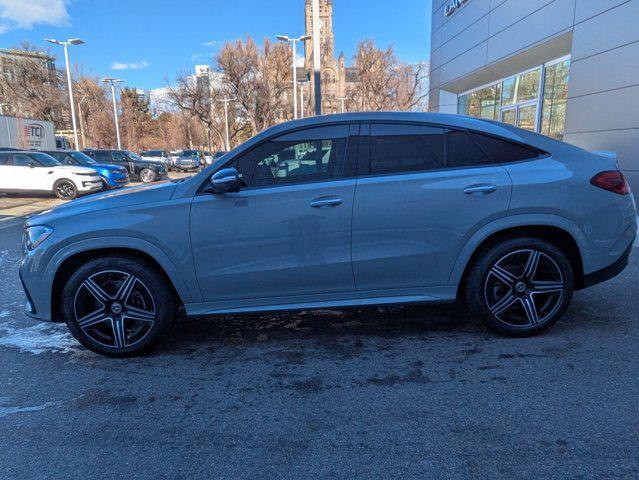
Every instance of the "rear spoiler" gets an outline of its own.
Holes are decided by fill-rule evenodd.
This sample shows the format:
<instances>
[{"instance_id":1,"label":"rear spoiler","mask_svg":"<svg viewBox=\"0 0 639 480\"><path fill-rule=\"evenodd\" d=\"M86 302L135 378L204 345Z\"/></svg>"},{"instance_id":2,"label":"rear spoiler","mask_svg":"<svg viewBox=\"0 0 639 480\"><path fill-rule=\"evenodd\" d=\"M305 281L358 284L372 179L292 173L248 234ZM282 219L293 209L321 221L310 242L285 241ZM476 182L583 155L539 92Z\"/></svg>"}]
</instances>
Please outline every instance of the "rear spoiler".
<instances>
[{"instance_id":1,"label":"rear spoiler","mask_svg":"<svg viewBox=\"0 0 639 480\"><path fill-rule=\"evenodd\" d=\"M591 153L592 153L609 158L617 160L617 153L612 151L607 151L601 150L603 151L591 151Z\"/></svg>"},{"instance_id":2,"label":"rear spoiler","mask_svg":"<svg viewBox=\"0 0 639 480\"><path fill-rule=\"evenodd\" d=\"M619 170L620 168L617 153L612 151L607 151L601 150L603 151L592 151L591 153L607 158L614 160L615 160L616 165L616 169Z\"/></svg>"}]
</instances>

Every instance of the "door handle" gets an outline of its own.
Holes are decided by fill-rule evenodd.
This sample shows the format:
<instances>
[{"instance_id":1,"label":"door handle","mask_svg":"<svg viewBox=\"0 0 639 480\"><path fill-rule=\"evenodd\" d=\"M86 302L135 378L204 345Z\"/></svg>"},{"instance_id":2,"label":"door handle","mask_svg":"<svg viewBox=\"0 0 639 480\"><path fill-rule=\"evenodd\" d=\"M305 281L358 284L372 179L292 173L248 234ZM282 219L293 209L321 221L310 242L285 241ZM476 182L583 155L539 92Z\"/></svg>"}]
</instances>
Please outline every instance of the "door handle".
<instances>
[{"instance_id":1,"label":"door handle","mask_svg":"<svg viewBox=\"0 0 639 480\"><path fill-rule=\"evenodd\" d=\"M320 209L325 208L330 208L338 206L342 204L343 202L341 198L333 197L321 197L312 201L310 204L311 207Z\"/></svg>"},{"instance_id":2,"label":"door handle","mask_svg":"<svg viewBox=\"0 0 639 480\"><path fill-rule=\"evenodd\" d=\"M491 184L479 184L473 185L468 187L463 190L464 193L468 195L483 195L492 193L496 191L497 187Z\"/></svg>"}]
</instances>

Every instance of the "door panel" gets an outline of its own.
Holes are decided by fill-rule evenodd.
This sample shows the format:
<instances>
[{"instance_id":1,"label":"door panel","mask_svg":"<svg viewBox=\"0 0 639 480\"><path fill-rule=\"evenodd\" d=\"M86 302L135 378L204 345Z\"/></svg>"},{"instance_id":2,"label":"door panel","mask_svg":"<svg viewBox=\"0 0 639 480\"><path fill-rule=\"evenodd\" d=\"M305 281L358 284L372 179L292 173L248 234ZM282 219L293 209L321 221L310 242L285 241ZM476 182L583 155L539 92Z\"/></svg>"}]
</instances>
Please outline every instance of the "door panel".
<instances>
[{"instance_id":1,"label":"door panel","mask_svg":"<svg viewBox=\"0 0 639 480\"><path fill-rule=\"evenodd\" d=\"M196 197L192 205L191 218L192 245L196 271L204 299L209 302L237 299L280 297L308 294L355 291L351 261L351 223L355 183L353 179L332 182L248 190L226 195L205 195ZM321 207L313 206L313 202L329 199L341 199L341 204Z\"/></svg>"},{"instance_id":2,"label":"door panel","mask_svg":"<svg viewBox=\"0 0 639 480\"><path fill-rule=\"evenodd\" d=\"M353 200L355 191L354 166L356 159L357 129L347 124L301 130L270 139L232 160L225 167L236 167L246 187L239 192L224 195L204 194L195 197L191 212L191 239L196 271L205 302L233 300L266 299L260 304L266 304L276 298L306 295L335 294L355 291L351 258L351 237Z\"/></svg>"},{"instance_id":3,"label":"door panel","mask_svg":"<svg viewBox=\"0 0 639 480\"><path fill-rule=\"evenodd\" d=\"M438 167L444 148L438 141L438 132L420 131L410 126L402 133L389 133L396 141L392 150L380 150L379 145L391 144L385 137L383 125L375 130L371 124L371 142L363 136L360 148L360 164L370 165L369 173L358 179L353 211L353 268L358 291L389 290L447 285L453 266L462 247L471 234L483 225L507 214L512 187L509 175L501 166L492 164L464 132L446 131L446 168ZM393 155L398 169L407 164L416 168L421 164L422 171L374 175L375 167L382 159L389 166Z\"/></svg>"}]
</instances>

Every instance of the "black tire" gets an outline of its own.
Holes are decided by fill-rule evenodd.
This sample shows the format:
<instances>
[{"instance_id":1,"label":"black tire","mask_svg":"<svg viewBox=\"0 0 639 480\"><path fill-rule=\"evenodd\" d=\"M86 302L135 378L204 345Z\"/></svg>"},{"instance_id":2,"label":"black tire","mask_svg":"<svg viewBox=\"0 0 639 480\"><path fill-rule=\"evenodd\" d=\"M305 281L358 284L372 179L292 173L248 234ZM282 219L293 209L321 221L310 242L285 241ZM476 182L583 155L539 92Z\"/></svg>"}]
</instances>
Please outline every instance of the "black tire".
<instances>
[{"instance_id":1,"label":"black tire","mask_svg":"<svg viewBox=\"0 0 639 480\"><path fill-rule=\"evenodd\" d=\"M96 353L111 357L127 357L139 355L148 352L165 336L172 326L177 309L176 300L162 273L157 268L142 261L130 257L113 255L97 258L86 263L77 269L69 279L62 291L62 304L64 318L73 336L86 348Z\"/></svg>"},{"instance_id":2,"label":"black tire","mask_svg":"<svg viewBox=\"0 0 639 480\"><path fill-rule=\"evenodd\" d=\"M157 180L157 174L158 173L153 170L148 168L145 168L140 171L140 178L143 183L151 183Z\"/></svg>"},{"instance_id":3,"label":"black tire","mask_svg":"<svg viewBox=\"0 0 639 480\"><path fill-rule=\"evenodd\" d=\"M574 290L574 275L570 261L562 251L549 242L536 238L511 238L488 246L481 251L470 267L464 287L464 299L469 311L491 330L507 336L518 337L532 336L553 326L563 315L571 301Z\"/></svg>"},{"instance_id":4,"label":"black tire","mask_svg":"<svg viewBox=\"0 0 639 480\"><path fill-rule=\"evenodd\" d=\"M74 183L70 180L66 179L60 179L55 182L53 187L53 191L57 198L63 200L72 200L78 197L78 193L77 188Z\"/></svg>"}]
</instances>

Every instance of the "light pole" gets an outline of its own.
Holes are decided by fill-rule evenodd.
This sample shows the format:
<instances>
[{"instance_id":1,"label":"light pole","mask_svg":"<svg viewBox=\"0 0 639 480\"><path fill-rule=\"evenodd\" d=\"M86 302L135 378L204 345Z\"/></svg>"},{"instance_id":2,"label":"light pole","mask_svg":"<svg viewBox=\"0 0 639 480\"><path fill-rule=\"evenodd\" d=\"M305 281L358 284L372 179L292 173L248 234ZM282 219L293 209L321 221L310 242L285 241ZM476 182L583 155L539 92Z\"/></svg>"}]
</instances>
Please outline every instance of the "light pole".
<instances>
[{"instance_id":1,"label":"light pole","mask_svg":"<svg viewBox=\"0 0 639 480\"><path fill-rule=\"evenodd\" d=\"M341 97L337 99L341 101L341 112L342 114L345 113L345 101L349 100L349 98L347 97Z\"/></svg>"},{"instance_id":2,"label":"light pole","mask_svg":"<svg viewBox=\"0 0 639 480\"><path fill-rule=\"evenodd\" d=\"M84 41L78 38L73 39L69 39L66 41L61 41L53 39L45 39L50 43L63 46L64 49L67 79L72 122L74 134L75 147L79 152L79 144L77 128L76 124L75 111L73 92L69 58L68 51L68 45L80 45L85 43Z\"/></svg>"},{"instance_id":3,"label":"light pole","mask_svg":"<svg viewBox=\"0 0 639 480\"><path fill-rule=\"evenodd\" d=\"M122 83L123 81L119 79L107 77L107 78L102 79L102 82L106 84L110 84L112 96L113 108L114 117L116 129L117 143L118 150L121 150L121 144L119 128L119 123L117 110L115 90L115 84Z\"/></svg>"},{"instance_id":4,"label":"light pole","mask_svg":"<svg viewBox=\"0 0 639 480\"><path fill-rule=\"evenodd\" d=\"M298 119L297 88L297 49L296 51L298 41L302 42L313 38L309 35L305 35L298 38L293 38L283 35L277 35L277 38L282 41L292 43L292 53L293 83L294 115L294 119Z\"/></svg>"},{"instance_id":5,"label":"light pole","mask_svg":"<svg viewBox=\"0 0 639 480\"><path fill-rule=\"evenodd\" d=\"M300 86L300 100L301 104L300 109L300 118L304 119L305 115L305 110L304 93L304 89L306 85L310 83L308 80L303 80L299 82Z\"/></svg>"},{"instance_id":6,"label":"light pole","mask_svg":"<svg viewBox=\"0 0 639 480\"><path fill-rule=\"evenodd\" d=\"M226 145L227 151L231 151L230 142L229 127L228 108L228 104L234 100L228 97L226 97L218 101L224 103L225 118L226 136Z\"/></svg>"},{"instance_id":7,"label":"light pole","mask_svg":"<svg viewBox=\"0 0 639 480\"><path fill-rule=\"evenodd\" d=\"M320 23L319 0L312 0L312 23L313 29L312 33L313 39L313 73L315 104L315 114L319 116L322 114L321 76L320 33Z\"/></svg>"}]
</instances>

